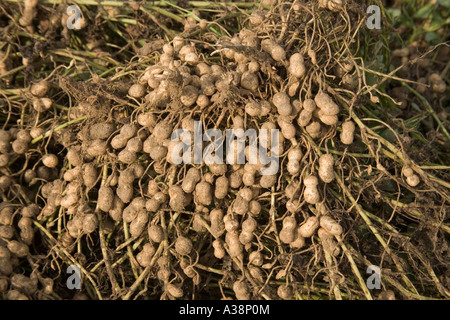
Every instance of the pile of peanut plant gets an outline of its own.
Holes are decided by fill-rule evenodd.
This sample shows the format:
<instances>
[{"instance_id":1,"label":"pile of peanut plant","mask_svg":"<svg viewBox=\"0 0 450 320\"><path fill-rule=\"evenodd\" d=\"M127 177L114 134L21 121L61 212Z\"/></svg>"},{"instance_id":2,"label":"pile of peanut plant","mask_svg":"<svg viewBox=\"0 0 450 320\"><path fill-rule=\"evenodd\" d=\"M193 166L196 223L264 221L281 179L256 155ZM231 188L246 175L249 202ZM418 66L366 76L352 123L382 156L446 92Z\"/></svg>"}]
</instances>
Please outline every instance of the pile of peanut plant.
<instances>
[{"instance_id":1,"label":"pile of peanut plant","mask_svg":"<svg viewBox=\"0 0 450 320\"><path fill-rule=\"evenodd\" d=\"M445 72L437 74L438 62L428 55L442 48L434 47L408 61L409 47L391 52L396 69L391 71L388 18L383 10L384 30L367 29L367 3L340 0L249 3L210 3L194 1L178 5L168 2L149 3L108 1L97 3L74 1L82 11L80 30L67 28L70 17L61 1L2 1L0 53L0 198L0 297L7 299L434 299L450 299L449 238L450 224L446 215L449 199L448 150L450 139L443 101L447 87ZM207 147L213 142L207 130L232 131L246 143L221 141L226 154L221 159ZM278 165L275 171L267 171L269 165L243 132L257 132L259 144ZM81 289L69 289L67 267L76 265L81 275ZM422 60L420 80L400 77L397 73ZM369 280L374 265L380 269L380 287L374 289ZM398 119L416 109L417 115L403 122ZM429 126L427 136L419 131L422 121ZM202 141L194 140L200 124ZM426 158L419 149L433 151ZM198 160L197 145L204 151ZM180 145L190 151L181 153Z\"/></svg>"}]
</instances>

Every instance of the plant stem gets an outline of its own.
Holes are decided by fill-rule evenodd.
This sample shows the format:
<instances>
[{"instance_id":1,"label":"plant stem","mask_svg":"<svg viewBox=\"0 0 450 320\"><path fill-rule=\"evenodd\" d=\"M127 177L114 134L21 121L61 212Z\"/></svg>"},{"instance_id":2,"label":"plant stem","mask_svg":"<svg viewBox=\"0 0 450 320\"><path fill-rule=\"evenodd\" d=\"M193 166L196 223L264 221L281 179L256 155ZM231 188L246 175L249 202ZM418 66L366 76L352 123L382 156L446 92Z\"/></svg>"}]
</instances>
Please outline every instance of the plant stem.
<instances>
[{"instance_id":1,"label":"plant stem","mask_svg":"<svg viewBox=\"0 0 450 320\"><path fill-rule=\"evenodd\" d=\"M38 142L44 138L49 136L54 132L56 132L60 130L69 126L69 125L77 123L87 119L87 116L82 116L82 117L75 119L60 125L55 128L56 129L50 130L39 136L35 138L31 141L31 144L34 144Z\"/></svg>"}]
</instances>

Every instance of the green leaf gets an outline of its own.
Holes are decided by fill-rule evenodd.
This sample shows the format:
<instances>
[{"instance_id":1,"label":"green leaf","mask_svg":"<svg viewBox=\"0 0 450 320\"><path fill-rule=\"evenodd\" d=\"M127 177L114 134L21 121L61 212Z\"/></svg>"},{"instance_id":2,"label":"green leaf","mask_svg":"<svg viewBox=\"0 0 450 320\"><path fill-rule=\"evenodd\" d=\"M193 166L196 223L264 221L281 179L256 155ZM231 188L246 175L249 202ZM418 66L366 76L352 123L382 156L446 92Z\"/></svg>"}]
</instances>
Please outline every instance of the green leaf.
<instances>
[{"instance_id":1,"label":"green leaf","mask_svg":"<svg viewBox=\"0 0 450 320\"><path fill-rule=\"evenodd\" d=\"M387 13L391 18L392 19L394 20L398 18L402 15L402 13L400 9L390 8L388 10L387 8Z\"/></svg>"},{"instance_id":2,"label":"green leaf","mask_svg":"<svg viewBox=\"0 0 450 320\"><path fill-rule=\"evenodd\" d=\"M432 19L430 23L428 28L425 30L428 32L433 32L443 27L447 22L441 17L439 13L435 12L432 16Z\"/></svg>"},{"instance_id":3,"label":"green leaf","mask_svg":"<svg viewBox=\"0 0 450 320\"><path fill-rule=\"evenodd\" d=\"M441 5L447 8L450 8L450 0L438 0L437 2Z\"/></svg>"},{"instance_id":4,"label":"green leaf","mask_svg":"<svg viewBox=\"0 0 450 320\"><path fill-rule=\"evenodd\" d=\"M385 129L380 133L380 137L381 136L385 139L392 143L395 143L397 140L395 134L389 129ZM397 134L398 134L398 130L394 130Z\"/></svg>"},{"instance_id":5,"label":"green leaf","mask_svg":"<svg viewBox=\"0 0 450 320\"><path fill-rule=\"evenodd\" d=\"M421 112L421 111L420 107L415 103L413 102L411 103L412 109L413 107L416 111Z\"/></svg>"},{"instance_id":6,"label":"green leaf","mask_svg":"<svg viewBox=\"0 0 450 320\"><path fill-rule=\"evenodd\" d=\"M414 14L414 18L425 19L429 18L434 10L436 4L430 3L425 6L421 8Z\"/></svg>"},{"instance_id":7,"label":"green leaf","mask_svg":"<svg viewBox=\"0 0 450 320\"><path fill-rule=\"evenodd\" d=\"M383 191L390 192L396 192L398 189L397 185L394 180L390 179L389 179L381 182L381 187Z\"/></svg>"},{"instance_id":8,"label":"green leaf","mask_svg":"<svg viewBox=\"0 0 450 320\"><path fill-rule=\"evenodd\" d=\"M427 32L425 35L425 41L431 45L435 45L443 41L440 35L435 32Z\"/></svg>"}]
</instances>

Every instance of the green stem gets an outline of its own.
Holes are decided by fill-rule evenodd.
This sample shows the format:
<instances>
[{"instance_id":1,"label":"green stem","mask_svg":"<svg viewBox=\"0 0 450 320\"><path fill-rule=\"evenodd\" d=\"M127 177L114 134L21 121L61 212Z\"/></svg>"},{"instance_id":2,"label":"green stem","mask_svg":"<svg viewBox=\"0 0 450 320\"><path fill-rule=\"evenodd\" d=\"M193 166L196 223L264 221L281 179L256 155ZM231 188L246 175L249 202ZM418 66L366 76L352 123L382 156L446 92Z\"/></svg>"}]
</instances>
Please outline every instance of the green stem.
<instances>
[{"instance_id":1,"label":"green stem","mask_svg":"<svg viewBox=\"0 0 450 320\"><path fill-rule=\"evenodd\" d=\"M38 142L44 138L49 136L54 132L56 132L72 124L80 122L86 119L87 117L88 116L85 116L78 118L65 123L58 126L54 129L52 130L50 130L39 136L35 138L31 141L31 144L34 144Z\"/></svg>"},{"instance_id":2,"label":"green stem","mask_svg":"<svg viewBox=\"0 0 450 320\"><path fill-rule=\"evenodd\" d=\"M449 142L450 140L450 135L449 133L438 116L429 103L425 98L414 89L410 86L404 82L402 82L402 85L409 89L411 92L419 98L425 107L427 112L429 112L438 124L438 130L439 128L443 131Z\"/></svg>"}]
</instances>

